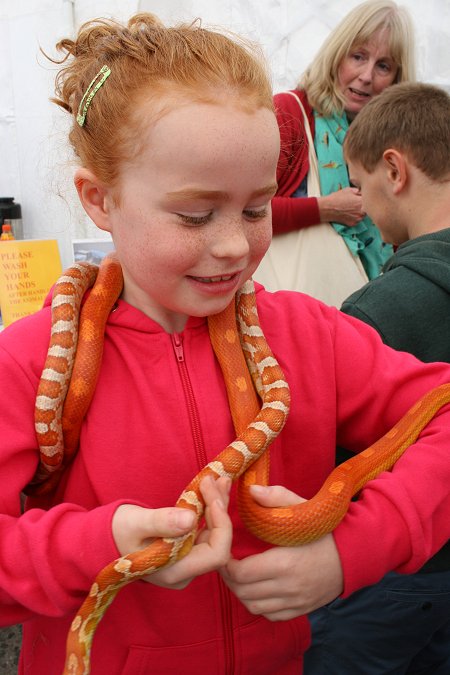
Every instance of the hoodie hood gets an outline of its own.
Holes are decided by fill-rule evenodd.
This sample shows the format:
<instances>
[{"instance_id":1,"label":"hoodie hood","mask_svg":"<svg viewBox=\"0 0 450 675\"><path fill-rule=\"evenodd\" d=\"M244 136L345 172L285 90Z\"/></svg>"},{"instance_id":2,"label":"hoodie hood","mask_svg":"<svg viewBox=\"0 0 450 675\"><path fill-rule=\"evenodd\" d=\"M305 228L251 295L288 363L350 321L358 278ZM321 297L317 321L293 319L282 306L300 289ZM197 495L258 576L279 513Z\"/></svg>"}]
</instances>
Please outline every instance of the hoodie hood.
<instances>
[{"instance_id":1,"label":"hoodie hood","mask_svg":"<svg viewBox=\"0 0 450 675\"><path fill-rule=\"evenodd\" d=\"M450 293L450 227L436 232L418 237L399 246L394 256L389 259L383 268L383 273L402 267L406 268Z\"/></svg>"}]
</instances>

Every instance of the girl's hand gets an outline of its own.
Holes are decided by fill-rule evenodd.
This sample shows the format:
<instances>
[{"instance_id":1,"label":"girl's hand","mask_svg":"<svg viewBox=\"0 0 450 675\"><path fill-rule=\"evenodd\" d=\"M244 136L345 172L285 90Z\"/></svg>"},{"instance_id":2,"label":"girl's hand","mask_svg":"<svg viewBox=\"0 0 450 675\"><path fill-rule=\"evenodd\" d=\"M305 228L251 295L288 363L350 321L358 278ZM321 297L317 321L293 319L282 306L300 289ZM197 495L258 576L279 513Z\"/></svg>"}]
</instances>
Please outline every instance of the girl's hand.
<instances>
[{"instance_id":1,"label":"girl's hand","mask_svg":"<svg viewBox=\"0 0 450 675\"><path fill-rule=\"evenodd\" d=\"M205 517L206 527L200 532L190 553L185 558L172 565L142 579L159 586L178 589L185 588L194 577L223 567L229 561L232 536L232 526L227 510L231 482L226 477L215 480L211 477L206 477L199 486L206 503ZM176 537L188 533L195 525L195 514L187 509L175 508L148 509L132 505L122 505L115 511L112 524L113 536L121 555L145 548L153 537Z\"/></svg>"},{"instance_id":2,"label":"girl's hand","mask_svg":"<svg viewBox=\"0 0 450 675\"><path fill-rule=\"evenodd\" d=\"M222 576L229 587L251 613L264 616L271 621L286 620L306 614L336 598L343 590L343 572L332 534L328 534L316 541L302 546L290 547L276 547L259 554L240 560L231 559L221 571ZM294 504L304 500L284 488L276 486L264 488L255 486L252 490L254 498L263 506L285 506Z\"/></svg>"}]
</instances>

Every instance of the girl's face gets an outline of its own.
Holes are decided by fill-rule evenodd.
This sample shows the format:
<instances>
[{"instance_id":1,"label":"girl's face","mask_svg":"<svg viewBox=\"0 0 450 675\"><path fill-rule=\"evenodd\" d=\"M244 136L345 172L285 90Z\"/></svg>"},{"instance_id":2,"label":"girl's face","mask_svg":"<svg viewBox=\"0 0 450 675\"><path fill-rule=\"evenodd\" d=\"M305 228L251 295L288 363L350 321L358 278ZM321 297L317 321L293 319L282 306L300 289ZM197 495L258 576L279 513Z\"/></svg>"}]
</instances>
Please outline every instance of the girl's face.
<instances>
[{"instance_id":1,"label":"girl's face","mask_svg":"<svg viewBox=\"0 0 450 675\"><path fill-rule=\"evenodd\" d=\"M108 224L124 273L124 299L161 324L169 332L182 331L188 316L205 316L218 313L228 305L236 291L253 274L269 245L271 238L271 214L270 201L276 190L276 167L279 151L279 134L275 115L265 108L246 113L235 102L216 105L186 102L164 115L149 128L144 138L143 150L133 163L122 167L119 186L120 202L117 206L107 191L105 203L108 213Z\"/></svg>"},{"instance_id":2,"label":"girl's face","mask_svg":"<svg viewBox=\"0 0 450 675\"><path fill-rule=\"evenodd\" d=\"M345 99L344 108L349 119L353 119L368 102L373 97L380 93L394 82L398 70L390 54L388 35L385 31L378 31L371 40L360 46L355 45L341 63L338 69L338 86Z\"/></svg>"}]
</instances>

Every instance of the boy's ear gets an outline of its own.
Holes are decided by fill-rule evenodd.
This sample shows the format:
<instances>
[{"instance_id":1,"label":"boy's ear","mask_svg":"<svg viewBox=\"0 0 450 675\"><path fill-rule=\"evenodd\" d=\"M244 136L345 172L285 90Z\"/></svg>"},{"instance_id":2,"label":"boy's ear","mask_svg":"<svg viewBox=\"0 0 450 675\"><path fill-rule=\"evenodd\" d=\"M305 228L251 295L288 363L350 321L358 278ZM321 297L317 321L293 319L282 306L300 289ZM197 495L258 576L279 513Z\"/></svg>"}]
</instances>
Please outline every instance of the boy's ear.
<instances>
[{"instance_id":1,"label":"boy's ear","mask_svg":"<svg viewBox=\"0 0 450 675\"><path fill-rule=\"evenodd\" d=\"M88 215L96 225L100 229L110 232L109 213L107 195L107 190L94 174L86 168L81 167L76 170L74 177L74 183L76 188L82 205Z\"/></svg>"},{"instance_id":2,"label":"boy's ear","mask_svg":"<svg viewBox=\"0 0 450 675\"><path fill-rule=\"evenodd\" d=\"M407 182L408 174L407 166L404 155L396 149L390 148L383 152L383 159L389 182L390 182L393 194L398 194L403 190Z\"/></svg>"}]
</instances>

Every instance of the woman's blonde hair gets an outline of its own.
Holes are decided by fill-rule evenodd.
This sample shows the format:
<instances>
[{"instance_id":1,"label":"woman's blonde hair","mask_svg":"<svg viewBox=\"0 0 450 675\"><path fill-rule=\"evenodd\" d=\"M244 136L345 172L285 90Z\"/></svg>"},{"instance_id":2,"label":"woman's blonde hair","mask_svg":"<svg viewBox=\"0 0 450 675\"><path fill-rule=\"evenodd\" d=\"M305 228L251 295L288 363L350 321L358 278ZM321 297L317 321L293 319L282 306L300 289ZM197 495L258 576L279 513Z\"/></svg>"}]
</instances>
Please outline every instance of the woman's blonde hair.
<instances>
[{"instance_id":1,"label":"woman's blonde hair","mask_svg":"<svg viewBox=\"0 0 450 675\"><path fill-rule=\"evenodd\" d=\"M131 159L138 153L145 128L167 110L180 104L180 95L186 103L191 101L212 103L223 102L231 97L244 109L252 110L262 107L273 109L272 89L266 66L260 50L255 45L236 36L203 28L199 20L173 27L165 27L153 14L141 13L131 18L126 25L107 19L97 19L82 25L75 39L62 39L56 47L66 55L58 63L64 63L56 78L56 98L51 99L71 114L73 122L69 138L75 153L82 165L90 169L104 184L115 185L121 163ZM100 75L102 67L111 71L108 77L89 99L86 94L95 90L91 83ZM89 106L82 127L77 121L80 104L87 101ZM155 104L143 107L142 102Z\"/></svg>"},{"instance_id":2,"label":"woman's blonde hair","mask_svg":"<svg viewBox=\"0 0 450 675\"><path fill-rule=\"evenodd\" d=\"M310 105L317 111L326 116L344 112L344 101L337 82L338 70L342 61L355 46L360 46L366 43L380 30L387 30L391 56L397 67L396 82L415 81L414 30L411 18L407 10L391 0L369 0L353 8L327 38L299 82L298 87L305 89Z\"/></svg>"}]
</instances>

